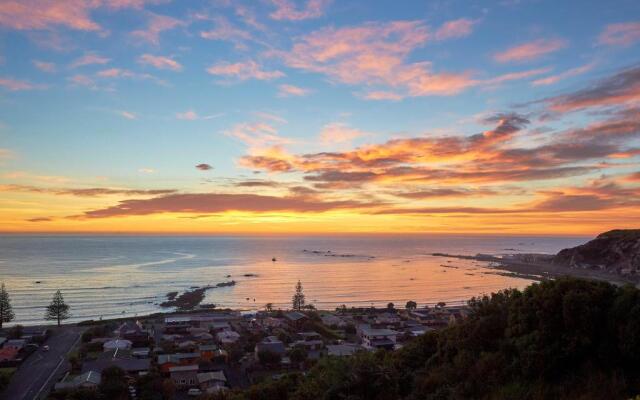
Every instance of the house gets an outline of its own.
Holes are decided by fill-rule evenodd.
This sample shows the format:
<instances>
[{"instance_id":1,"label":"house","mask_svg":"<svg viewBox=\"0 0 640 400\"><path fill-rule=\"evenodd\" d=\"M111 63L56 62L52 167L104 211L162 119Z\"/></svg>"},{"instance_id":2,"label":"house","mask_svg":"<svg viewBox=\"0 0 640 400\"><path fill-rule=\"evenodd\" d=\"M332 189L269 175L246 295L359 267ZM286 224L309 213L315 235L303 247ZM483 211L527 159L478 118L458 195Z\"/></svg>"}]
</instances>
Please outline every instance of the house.
<instances>
[{"instance_id":1,"label":"house","mask_svg":"<svg viewBox=\"0 0 640 400\"><path fill-rule=\"evenodd\" d=\"M108 341L103 344L103 349L105 352L108 351L117 350L115 349L124 350L130 350L132 347L132 342L128 340L124 339L115 339L117 340L112 340Z\"/></svg>"},{"instance_id":2,"label":"house","mask_svg":"<svg viewBox=\"0 0 640 400\"><path fill-rule=\"evenodd\" d=\"M329 326L333 327L334 326L341 328L345 327L347 324L343 319L333 314L327 313L325 313L320 315L323 324Z\"/></svg>"},{"instance_id":3,"label":"house","mask_svg":"<svg viewBox=\"0 0 640 400\"><path fill-rule=\"evenodd\" d=\"M216 333L217 340L222 344L230 344L234 343L240 339L240 334L234 331L229 330L231 331L223 331Z\"/></svg>"},{"instance_id":4,"label":"house","mask_svg":"<svg viewBox=\"0 0 640 400\"><path fill-rule=\"evenodd\" d=\"M25 347L27 343L26 339L15 339L11 340L7 340L4 344L3 347L4 349L11 348L20 351Z\"/></svg>"},{"instance_id":5,"label":"house","mask_svg":"<svg viewBox=\"0 0 640 400\"><path fill-rule=\"evenodd\" d=\"M21 338L25 339L29 342L41 343L46 340L50 333L49 329L44 328L40 327L23 327L22 335Z\"/></svg>"},{"instance_id":6,"label":"house","mask_svg":"<svg viewBox=\"0 0 640 400\"><path fill-rule=\"evenodd\" d=\"M286 319L289 324L297 327L301 326L308 318L306 315L300 312L296 311L292 311L284 314L285 319Z\"/></svg>"},{"instance_id":7,"label":"house","mask_svg":"<svg viewBox=\"0 0 640 400\"><path fill-rule=\"evenodd\" d=\"M257 343L254 349L256 359L259 360L258 355L262 352L269 352L277 354L283 357L286 353L286 348L283 342L278 339L274 336L270 336L260 341L262 342Z\"/></svg>"},{"instance_id":8,"label":"house","mask_svg":"<svg viewBox=\"0 0 640 400\"><path fill-rule=\"evenodd\" d=\"M386 349L391 350L395 348L398 332L388 329L380 329L372 328L368 325L359 325L357 331L358 329L359 336L362 342L363 347L370 350L381 349Z\"/></svg>"},{"instance_id":9,"label":"house","mask_svg":"<svg viewBox=\"0 0 640 400\"><path fill-rule=\"evenodd\" d=\"M55 390L76 389L82 388L89 389L96 389L100 385L101 381L101 373L94 371L88 371L78 376L67 382L60 382L55 384Z\"/></svg>"},{"instance_id":10,"label":"house","mask_svg":"<svg viewBox=\"0 0 640 400\"><path fill-rule=\"evenodd\" d=\"M198 347L198 351L202 360L211 361L218 349L218 345L201 345L199 346Z\"/></svg>"},{"instance_id":11,"label":"house","mask_svg":"<svg viewBox=\"0 0 640 400\"><path fill-rule=\"evenodd\" d=\"M360 345L356 344L348 343L333 345L326 345L327 351L327 355L332 356L341 357L346 356L350 356L364 349Z\"/></svg>"},{"instance_id":12,"label":"house","mask_svg":"<svg viewBox=\"0 0 640 400\"><path fill-rule=\"evenodd\" d=\"M300 346L304 347L307 351L312 352L310 351L320 350L324 348L324 343L321 335L315 332L301 332L297 334L298 339L293 343L291 347Z\"/></svg>"},{"instance_id":13,"label":"house","mask_svg":"<svg viewBox=\"0 0 640 400\"><path fill-rule=\"evenodd\" d=\"M103 353L98 359L85 361L83 364L83 371L93 371L100 373L107 368L115 366L121 369L130 376L134 376L148 373L151 365L151 358L133 358L128 352L117 350L116 351Z\"/></svg>"},{"instance_id":14,"label":"house","mask_svg":"<svg viewBox=\"0 0 640 400\"><path fill-rule=\"evenodd\" d=\"M201 373L197 374L198 385L203 392L210 392L213 388L214 391L219 390L226 387L227 380L225 375L223 371L211 371L213 372Z\"/></svg>"},{"instance_id":15,"label":"house","mask_svg":"<svg viewBox=\"0 0 640 400\"><path fill-rule=\"evenodd\" d=\"M0 349L0 364L11 363L15 361L16 361L19 351L15 348L11 347L4 347Z\"/></svg>"},{"instance_id":16,"label":"house","mask_svg":"<svg viewBox=\"0 0 640 400\"><path fill-rule=\"evenodd\" d=\"M225 331L232 330L231 326L230 325L227 321L216 321L208 324L208 328L213 331L216 332L220 332Z\"/></svg>"},{"instance_id":17,"label":"house","mask_svg":"<svg viewBox=\"0 0 640 400\"><path fill-rule=\"evenodd\" d=\"M162 372L168 373L170 368L176 366L193 365L198 363L200 359L200 353L177 353L175 354L162 354L158 355L158 360L157 362Z\"/></svg>"},{"instance_id":18,"label":"house","mask_svg":"<svg viewBox=\"0 0 640 400\"><path fill-rule=\"evenodd\" d=\"M198 379L197 377L199 369L198 365L188 365L184 366L176 366L169 368L170 378L178 388L187 388L196 387L198 383Z\"/></svg>"},{"instance_id":19,"label":"house","mask_svg":"<svg viewBox=\"0 0 640 400\"><path fill-rule=\"evenodd\" d=\"M143 343L148 342L149 338L149 332L143 329L142 324L138 321L125 321L115 332L119 338L128 340L134 343Z\"/></svg>"},{"instance_id":20,"label":"house","mask_svg":"<svg viewBox=\"0 0 640 400\"><path fill-rule=\"evenodd\" d=\"M150 354L150 348L146 347L141 347L143 348L133 348L131 351L131 355L136 358L148 358Z\"/></svg>"}]
</instances>

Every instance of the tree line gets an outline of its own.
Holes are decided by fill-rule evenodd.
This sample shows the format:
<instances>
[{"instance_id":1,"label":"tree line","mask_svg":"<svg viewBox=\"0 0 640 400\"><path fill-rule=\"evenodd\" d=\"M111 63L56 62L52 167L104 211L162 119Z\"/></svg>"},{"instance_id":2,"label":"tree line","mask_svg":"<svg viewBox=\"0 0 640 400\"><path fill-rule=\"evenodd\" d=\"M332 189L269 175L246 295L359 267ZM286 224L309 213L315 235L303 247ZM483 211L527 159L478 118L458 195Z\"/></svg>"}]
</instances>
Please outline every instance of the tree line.
<instances>
[{"instance_id":1,"label":"tree line","mask_svg":"<svg viewBox=\"0 0 640 400\"><path fill-rule=\"evenodd\" d=\"M64 301L64 297L59 289L54 294L51 303L46 307L45 314L45 319L56 321L58 326L60 326L63 320L70 318L70 306ZM15 314L12 307L10 297L4 283L0 283L0 329L2 329L4 323L9 323L15 319Z\"/></svg>"}]
</instances>

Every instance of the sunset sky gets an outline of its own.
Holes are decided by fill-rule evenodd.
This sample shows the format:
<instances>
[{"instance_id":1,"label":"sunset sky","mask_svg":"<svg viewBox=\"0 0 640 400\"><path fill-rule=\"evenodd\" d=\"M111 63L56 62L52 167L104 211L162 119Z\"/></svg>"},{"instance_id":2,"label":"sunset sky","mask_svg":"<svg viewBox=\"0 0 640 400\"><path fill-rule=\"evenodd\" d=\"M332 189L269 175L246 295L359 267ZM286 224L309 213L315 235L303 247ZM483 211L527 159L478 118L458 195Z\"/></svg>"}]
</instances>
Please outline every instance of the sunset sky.
<instances>
[{"instance_id":1,"label":"sunset sky","mask_svg":"<svg viewBox=\"0 0 640 400\"><path fill-rule=\"evenodd\" d=\"M505 0L492 2L444 0L440 1L260 0L252 1L104 0L0 0L0 232L276 233L429 232L590 235L612 228L640 227L640 1L579 1Z\"/></svg>"}]
</instances>

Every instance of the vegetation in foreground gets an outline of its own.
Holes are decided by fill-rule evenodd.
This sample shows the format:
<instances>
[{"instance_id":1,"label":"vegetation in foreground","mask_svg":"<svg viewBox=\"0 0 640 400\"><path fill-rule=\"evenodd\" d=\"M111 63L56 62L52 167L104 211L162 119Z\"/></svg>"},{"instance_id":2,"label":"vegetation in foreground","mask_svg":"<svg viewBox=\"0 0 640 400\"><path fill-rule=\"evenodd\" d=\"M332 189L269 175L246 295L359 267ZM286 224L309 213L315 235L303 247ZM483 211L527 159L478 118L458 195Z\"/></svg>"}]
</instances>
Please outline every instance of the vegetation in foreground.
<instances>
[{"instance_id":1,"label":"vegetation in foreground","mask_svg":"<svg viewBox=\"0 0 640 400\"><path fill-rule=\"evenodd\" d=\"M361 353L351 358L324 358L304 376L293 375L253 387L247 391L210 396L209 399L250 400L277 400L348 399L353 400L440 399L627 399L640 392L640 291L632 286L617 287L605 282L589 281L572 278L564 278L531 285L523 291L508 290L470 301L472 315L467 320L443 330L432 332L418 338L398 352Z\"/></svg>"}]
</instances>

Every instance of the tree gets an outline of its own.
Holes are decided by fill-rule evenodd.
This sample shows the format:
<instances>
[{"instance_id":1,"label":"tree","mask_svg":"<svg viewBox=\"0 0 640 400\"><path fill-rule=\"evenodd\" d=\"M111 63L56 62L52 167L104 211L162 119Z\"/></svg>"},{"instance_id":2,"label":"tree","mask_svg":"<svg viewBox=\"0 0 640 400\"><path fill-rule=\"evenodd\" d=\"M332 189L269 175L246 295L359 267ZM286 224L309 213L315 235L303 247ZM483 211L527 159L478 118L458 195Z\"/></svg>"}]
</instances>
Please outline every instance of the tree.
<instances>
[{"instance_id":1,"label":"tree","mask_svg":"<svg viewBox=\"0 0 640 400\"><path fill-rule=\"evenodd\" d=\"M415 310L417 307L417 303L414 301L408 301L406 304L405 308L408 310Z\"/></svg>"},{"instance_id":2,"label":"tree","mask_svg":"<svg viewBox=\"0 0 640 400\"><path fill-rule=\"evenodd\" d=\"M266 311L269 312L273 311L273 303L266 303L265 308Z\"/></svg>"},{"instance_id":3,"label":"tree","mask_svg":"<svg viewBox=\"0 0 640 400\"><path fill-rule=\"evenodd\" d=\"M61 325L61 321L70 318L69 307L65 302L62 294L60 290L57 290L53 297L51 304L47 308L46 312L45 319L50 320L56 320L59 327Z\"/></svg>"},{"instance_id":4,"label":"tree","mask_svg":"<svg viewBox=\"0 0 640 400\"><path fill-rule=\"evenodd\" d=\"M8 334L9 338L14 339L19 339L22 337L23 333L23 326L19 324L15 326L8 332Z\"/></svg>"},{"instance_id":5,"label":"tree","mask_svg":"<svg viewBox=\"0 0 640 400\"><path fill-rule=\"evenodd\" d=\"M258 351L258 359L261 364L266 366L267 365L275 365L280 363L281 359L281 355L277 353L268 350Z\"/></svg>"},{"instance_id":6,"label":"tree","mask_svg":"<svg viewBox=\"0 0 640 400\"><path fill-rule=\"evenodd\" d=\"M15 314L13 312L8 292L6 290L3 282L0 286L0 330L4 324L10 322L15 318Z\"/></svg>"},{"instance_id":7,"label":"tree","mask_svg":"<svg viewBox=\"0 0 640 400\"><path fill-rule=\"evenodd\" d=\"M128 399L128 385L125 371L116 366L112 366L103 370L101 376L101 382L99 386L100 392L108 399Z\"/></svg>"},{"instance_id":8,"label":"tree","mask_svg":"<svg viewBox=\"0 0 640 400\"><path fill-rule=\"evenodd\" d=\"M293 309L298 311L302 310L305 304L305 296L303 292L303 288L301 283L299 280L296 285L296 291L292 299L292 303Z\"/></svg>"},{"instance_id":9,"label":"tree","mask_svg":"<svg viewBox=\"0 0 640 400\"><path fill-rule=\"evenodd\" d=\"M301 345L297 345L292 348L289 352L289 357L291 361L298 364L304 362L308 357L308 353L306 349L302 346Z\"/></svg>"},{"instance_id":10,"label":"tree","mask_svg":"<svg viewBox=\"0 0 640 400\"><path fill-rule=\"evenodd\" d=\"M392 311L396 308L395 307L394 303L391 302L387 304L387 309L388 311Z\"/></svg>"},{"instance_id":11,"label":"tree","mask_svg":"<svg viewBox=\"0 0 640 400\"><path fill-rule=\"evenodd\" d=\"M437 308L444 308L446 305L446 303L444 302L438 302L436 305Z\"/></svg>"}]
</instances>

